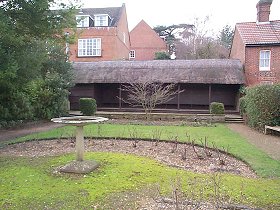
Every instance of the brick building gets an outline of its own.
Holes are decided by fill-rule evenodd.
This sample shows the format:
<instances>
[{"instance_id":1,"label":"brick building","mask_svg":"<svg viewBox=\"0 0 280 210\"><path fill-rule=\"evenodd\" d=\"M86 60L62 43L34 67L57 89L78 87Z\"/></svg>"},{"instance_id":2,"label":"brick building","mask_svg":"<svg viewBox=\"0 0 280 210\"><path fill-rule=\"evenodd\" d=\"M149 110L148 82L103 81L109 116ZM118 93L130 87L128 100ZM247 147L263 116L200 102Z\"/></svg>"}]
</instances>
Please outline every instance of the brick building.
<instances>
[{"instance_id":1,"label":"brick building","mask_svg":"<svg viewBox=\"0 0 280 210\"><path fill-rule=\"evenodd\" d=\"M85 8L80 10L76 16L77 24L77 43L69 45L69 60L76 62L87 62L119 60L129 60L130 40L127 19L125 4L121 7L97 8ZM70 33L74 32L71 30L66 30Z\"/></svg>"},{"instance_id":2,"label":"brick building","mask_svg":"<svg viewBox=\"0 0 280 210\"><path fill-rule=\"evenodd\" d=\"M130 56L130 60L154 60L155 58L155 53L158 52L167 52L167 48L166 44L150 26L143 20L141 20L130 33L131 47Z\"/></svg>"},{"instance_id":3,"label":"brick building","mask_svg":"<svg viewBox=\"0 0 280 210\"><path fill-rule=\"evenodd\" d=\"M280 82L280 20L270 21L269 19L270 11L270 7L272 3L272 0L261 0L256 4L257 10L257 22L248 22L240 23L236 24L232 47L230 55L230 58L242 60L241 61L244 67L245 74L246 80L246 84L249 86L260 84L272 84Z\"/></svg>"}]
</instances>

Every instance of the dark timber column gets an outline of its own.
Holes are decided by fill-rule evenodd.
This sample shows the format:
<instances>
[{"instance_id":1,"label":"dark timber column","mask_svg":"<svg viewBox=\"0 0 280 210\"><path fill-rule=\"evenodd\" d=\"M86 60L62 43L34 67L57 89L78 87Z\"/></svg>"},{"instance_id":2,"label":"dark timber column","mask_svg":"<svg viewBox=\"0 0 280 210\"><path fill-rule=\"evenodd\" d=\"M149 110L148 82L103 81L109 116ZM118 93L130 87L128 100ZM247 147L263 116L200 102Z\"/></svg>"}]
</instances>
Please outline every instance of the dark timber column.
<instances>
[{"instance_id":1,"label":"dark timber column","mask_svg":"<svg viewBox=\"0 0 280 210\"><path fill-rule=\"evenodd\" d=\"M240 96L240 92L238 91L240 89L241 85L240 85L239 89L238 89L236 94L235 101L235 105L234 109L239 112L240 111L239 102Z\"/></svg>"},{"instance_id":2,"label":"dark timber column","mask_svg":"<svg viewBox=\"0 0 280 210\"><path fill-rule=\"evenodd\" d=\"M180 107L180 84L178 84L178 91L177 104L177 108L179 111Z\"/></svg>"},{"instance_id":3,"label":"dark timber column","mask_svg":"<svg viewBox=\"0 0 280 210\"><path fill-rule=\"evenodd\" d=\"M119 84L119 109L123 108L122 107L122 95L121 84Z\"/></svg>"},{"instance_id":4,"label":"dark timber column","mask_svg":"<svg viewBox=\"0 0 280 210\"><path fill-rule=\"evenodd\" d=\"M209 109L210 111L211 98L212 87L210 83L209 85Z\"/></svg>"}]
</instances>

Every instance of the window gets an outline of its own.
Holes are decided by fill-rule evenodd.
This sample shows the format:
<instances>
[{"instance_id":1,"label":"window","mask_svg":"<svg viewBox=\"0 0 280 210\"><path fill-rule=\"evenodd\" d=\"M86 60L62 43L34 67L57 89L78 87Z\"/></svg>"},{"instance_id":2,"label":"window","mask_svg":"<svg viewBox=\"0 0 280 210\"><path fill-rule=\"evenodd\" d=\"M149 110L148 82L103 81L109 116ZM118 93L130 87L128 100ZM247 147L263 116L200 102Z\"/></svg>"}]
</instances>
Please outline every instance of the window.
<instances>
[{"instance_id":1,"label":"window","mask_svg":"<svg viewBox=\"0 0 280 210\"><path fill-rule=\"evenodd\" d=\"M89 16L83 15L78 15L80 16L76 16L77 26L78 27L89 27Z\"/></svg>"},{"instance_id":2,"label":"window","mask_svg":"<svg viewBox=\"0 0 280 210\"><path fill-rule=\"evenodd\" d=\"M108 26L108 15L95 15L95 26Z\"/></svg>"},{"instance_id":3,"label":"window","mask_svg":"<svg viewBox=\"0 0 280 210\"><path fill-rule=\"evenodd\" d=\"M261 50L260 53L259 68L259 70L264 71L269 71L270 69L270 60L271 54L270 50Z\"/></svg>"},{"instance_id":4,"label":"window","mask_svg":"<svg viewBox=\"0 0 280 210\"><path fill-rule=\"evenodd\" d=\"M78 39L78 56L101 56L101 38L93 38L91 39Z\"/></svg>"},{"instance_id":5,"label":"window","mask_svg":"<svg viewBox=\"0 0 280 210\"><path fill-rule=\"evenodd\" d=\"M129 58L135 58L135 50L131 50L129 54Z\"/></svg>"}]
</instances>

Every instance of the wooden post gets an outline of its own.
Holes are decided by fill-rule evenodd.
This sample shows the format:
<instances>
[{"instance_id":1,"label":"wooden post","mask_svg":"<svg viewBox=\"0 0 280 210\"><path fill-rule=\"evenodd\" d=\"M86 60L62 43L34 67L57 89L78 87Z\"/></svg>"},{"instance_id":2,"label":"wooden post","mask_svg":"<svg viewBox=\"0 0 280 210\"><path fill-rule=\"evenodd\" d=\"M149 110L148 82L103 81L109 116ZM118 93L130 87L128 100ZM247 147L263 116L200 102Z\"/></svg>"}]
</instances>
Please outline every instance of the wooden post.
<instances>
[{"instance_id":1,"label":"wooden post","mask_svg":"<svg viewBox=\"0 0 280 210\"><path fill-rule=\"evenodd\" d=\"M209 85L209 109L210 111L211 98L212 87L210 83Z\"/></svg>"},{"instance_id":2,"label":"wooden post","mask_svg":"<svg viewBox=\"0 0 280 210\"><path fill-rule=\"evenodd\" d=\"M83 161L84 159L84 141L83 126L77 126L76 131L76 160L79 161Z\"/></svg>"},{"instance_id":3,"label":"wooden post","mask_svg":"<svg viewBox=\"0 0 280 210\"><path fill-rule=\"evenodd\" d=\"M122 95L121 84L119 84L119 109L123 108L122 107Z\"/></svg>"},{"instance_id":4,"label":"wooden post","mask_svg":"<svg viewBox=\"0 0 280 210\"><path fill-rule=\"evenodd\" d=\"M180 84L178 84L178 91L177 104L177 108L179 111L180 107Z\"/></svg>"},{"instance_id":5,"label":"wooden post","mask_svg":"<svg viewBox=\"0 0 280 210\"><path fill-rule=\"evenodd\" d=\"M239 100L240 98L240 92L238 91L236 95L235 102L235 110L239 112L240 112Z\"/></svg>"}]
</instances>

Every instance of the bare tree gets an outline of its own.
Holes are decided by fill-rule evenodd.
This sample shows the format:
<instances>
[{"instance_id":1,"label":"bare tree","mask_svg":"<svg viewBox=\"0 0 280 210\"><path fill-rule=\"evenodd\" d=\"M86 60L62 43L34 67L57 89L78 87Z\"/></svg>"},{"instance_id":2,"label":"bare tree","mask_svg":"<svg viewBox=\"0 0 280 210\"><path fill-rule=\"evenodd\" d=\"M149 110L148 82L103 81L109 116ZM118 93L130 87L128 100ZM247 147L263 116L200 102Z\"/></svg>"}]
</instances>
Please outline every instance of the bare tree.
<instances>
[{"instance_id":1,"label":"bare tree","mask_svg":"<svg viewBox=\"0 0 280 210\"><path fill-rule=\"evenodd\" d=\"M133 107L142 107L144 110L146 115L146 119L150 119L150 115L157 105L165 103L171 100L178 94L184 91L176 89L176 84L165 84L157 82L145 81L144 82L132 83L130 83L126 85L122 85L121 90L127 92L127 97L125 98L121 98L122 101L128 104Z\"/></svg>"},{"instance_id":2,"label":"bare tree","mask_svg":"<svg viewBox=\"0 0 280 210\"><path fill-rule=\"evenodd\" d=\"M206 16L204 19L194 18L193 27L183 31L179 33L180 38L175 41L177 59L206 59L223 58L227 58L229 54L229 49L224 46L220 40L214 34L208 27L210 20L209 16ZM228 31L224 30L224 34Z\"/></svg>"}]
</instances>

